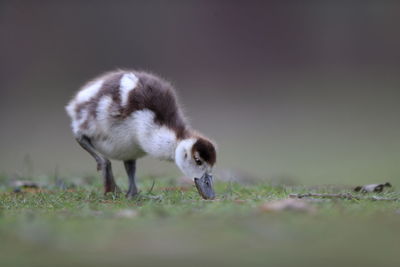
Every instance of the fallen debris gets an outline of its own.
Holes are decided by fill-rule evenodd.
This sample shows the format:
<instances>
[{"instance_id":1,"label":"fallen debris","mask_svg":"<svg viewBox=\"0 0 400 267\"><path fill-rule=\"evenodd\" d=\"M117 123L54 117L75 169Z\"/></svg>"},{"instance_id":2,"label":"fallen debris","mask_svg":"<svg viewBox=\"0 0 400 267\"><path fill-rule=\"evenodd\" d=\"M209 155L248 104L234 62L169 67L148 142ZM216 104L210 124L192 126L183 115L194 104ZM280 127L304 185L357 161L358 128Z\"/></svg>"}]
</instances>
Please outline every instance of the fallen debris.
<instances>
[{"instance_id":1,"label":"fallen debris","mask_svg":"<svg viewBox=\"0 0 400 267\"><path fill-rule=\"evenodd\" d=\"M362 186L358 186L354 188L355 193L356 192L367 193L372 192L381 193L386 187L389 188L393 186L388 182L387 182L383 184L370 184Z\"/></svg>"},{"instance_id":2,"label":"fallen debris","mask_svg":"<svg viewBox=\"0 0 400 267\"><path fill-rule=\"evenodd\" d=\"M130 218L128 219L136 217L138 214L139 213L135 210L131 209L124 209L122 210L121 210L115 213L115 217L120 218Z\"/></svg>"},{"instance_id":3,"label":"fallen debris","mask_svg":"<svg viewBox=\"0 0 400 267\"><path fill-rule=\"evenodd\" d=\"M289 197L294 199L309 198L319 198L338 199L359 200L363 200L382 201L400 201L400 198L390 198L374 196L366 197L356 196L349 193L335 194L331 194L311 193L308 193L304 194L290 194Z\"/></svg>"},{"instance_id":4,"label":"fallen debris","mask_svg":"<svg viewBox=\"0 0 400 267\"><path fill-rule=\"evenodd\" d=\"M302 212L313 213L316 211L315 207L308 202L304 200L297 199L293 199L289 198L289 199L278 200L274 201L270 201L265 203L260 206L260 209L265 212L290 211L295 211Z\"/></svg>"},{"instance_id":5,"label":"fallen debris","mask_svg":"<svg viewBox=\"0 0 400 267\"><path fill-rule=\"evenodd\" d=\"M27 192L25 191L31 192L35 192L42 189L42 185L41 187L37 182L25 180L13 180L10 184L11 187L13 187L13 192L16 193Z\"/></svg>"},{"instance_id":6,"label":"fallen debris","mask_svg":"<svg viewBox=\"0 0 400 267\"><path fill-rule=\"evenodd\" d=\"M11 186L15 188L38 188L40 187L38 183L32 181L20 180L16 180L11 182Z\"/></svg>"}]
</instances>

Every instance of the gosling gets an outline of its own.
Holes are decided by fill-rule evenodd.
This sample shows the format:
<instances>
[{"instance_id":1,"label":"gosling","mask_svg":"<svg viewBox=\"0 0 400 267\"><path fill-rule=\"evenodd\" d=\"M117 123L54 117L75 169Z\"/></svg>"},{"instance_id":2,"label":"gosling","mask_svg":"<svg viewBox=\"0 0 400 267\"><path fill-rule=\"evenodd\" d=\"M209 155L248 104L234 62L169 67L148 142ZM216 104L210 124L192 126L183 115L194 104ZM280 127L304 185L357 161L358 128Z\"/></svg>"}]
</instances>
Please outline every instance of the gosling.
<instances>
[{"instance_id":1,"label":"gosling","mask_svg":"<svg viewBox=\"0 0 400 267\"><path fill-rule=\"evenodd\" d=\"M118 70L104 74L94 79L83 86L66 106L66 110L71 120L71 128L76 141L94 158L97 164L97 170L101 172L104 183L105 194L111 192L117 193L121 191L115 182L110 159L123 161L129 180L129 188L126 194L127 198L132 198L138 194L138 189L136 183L136 160L147 155L163 160L174 161L183 174L193 180L200 195L205 199L215 199L213 185L212 170L216 160L216 152L215 145L208 139L189 127L178 103L175 91L171 84L163 79L147 72Z\"/></svg>"}]
</instances>

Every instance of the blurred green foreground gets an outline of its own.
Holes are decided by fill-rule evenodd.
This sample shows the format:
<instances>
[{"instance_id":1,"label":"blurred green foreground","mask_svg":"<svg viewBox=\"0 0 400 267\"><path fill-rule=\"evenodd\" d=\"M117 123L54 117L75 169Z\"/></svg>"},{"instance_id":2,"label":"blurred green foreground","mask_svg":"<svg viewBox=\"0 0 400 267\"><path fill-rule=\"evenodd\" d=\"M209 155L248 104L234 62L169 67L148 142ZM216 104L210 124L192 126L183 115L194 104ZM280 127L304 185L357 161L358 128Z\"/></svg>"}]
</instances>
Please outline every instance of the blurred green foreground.
<instances>
[{"instance_id":1,"label":"blurred green foreground","mask_svg":"<svg viewBox=\"0 0 400 267\"><path fill-rule=\"evenodd\" d=\"M0 186L0 266L182 266L373 266L400 266L400 201L323 200L311 202L315 212L288 211L263 212L259 207L265 202L287 198L289 193L321 192L349 192L350 189L339 189L324 187L313 189L264 185L244 186L228 182L216 184L219 199L215 201L202 201L192 185L180 185L168 180L158 180L150 193L152 182L148 179L139 184L142 192L138 199L129 201L123 197L103 196L100 184L87 184L63 190L51 186L41 191L33 190L14 193L8 185ZM383 195L393 197L400 197L399 193L392 191Z\"/></svg>"}]
</instances>

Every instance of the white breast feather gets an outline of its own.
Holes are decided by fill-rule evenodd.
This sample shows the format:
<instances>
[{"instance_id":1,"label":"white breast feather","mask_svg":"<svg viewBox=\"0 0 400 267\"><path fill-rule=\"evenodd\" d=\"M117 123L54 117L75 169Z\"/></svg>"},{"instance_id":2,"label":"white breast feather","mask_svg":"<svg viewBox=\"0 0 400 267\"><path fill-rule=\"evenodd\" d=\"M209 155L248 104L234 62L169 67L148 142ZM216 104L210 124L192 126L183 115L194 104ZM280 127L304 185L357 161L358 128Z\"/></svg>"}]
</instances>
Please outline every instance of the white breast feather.
<instances>
[{"instance_id":1,"label":"white breast feather","mask_svg":"<svg viewBox=\"0 0 400 267\"><path fill-rule=\"evenodd\" d=\"M149 110L141 110L134 112L127 118L121 122L117 123L108 124L108 127L102 128L100 134L102 138L95 139L93 142L97 150L107 157L114 159L123 160L136 159L147 154L156 158L170 160L174 158L175 149L177 140L176 135L174 131L165 126L161 126L154 122L154 113Z\"/></svg>"},{"instance_id":2,"label":"white breast feather","mask_svg":"<svg viewBox=\"0 0 400 267\"><path fill-rule=\"evenodd\" d=\"M136 88L138 82L138 78L132 73L127 73L123 75L120 81L120 90L121 104L122 106L126 106L128 102L128 99L130 91Z\"/></svg>"},{"instance_id":3,"label":"white breast feather","mask_svg":"<svg viewBox=\"0 0 400 267\"><path fill-rule=\"evenodd\" d=\"M88 113L87 109L82 109L78 115L76 112L76 107L80 104L88 101L92 98L97 95L103 84L104 80L99 80L91 83L86 87L79 91L75 98L66 106L66 110L71 119L71 125L73 132L76 136L79 135L81 125L88 119Z\"/></svg>"},{"instance_id":4,"label":"white breast feather","mask_svg":"<svg viewBox=\"0 0 400 267\"><path fill-rule=\"evenodd\" d=\"M103 80L97 80L99 81L95 81L88 86L82 90L77 94L76 99L77 103L81 103L86 102L92 98L93 97L97 95L103 84Z\"/></svg>"},{"instance_id":5,"label":"white breast feather","mask_svg":"<svg viewBox=\"0 0 400 267\"><path fill-rule=\"evenodd\" d=\"M79 128L80 130L82 124L86 121L88 117L88 113L87 109L84 109L80 112L80 116L82 116L78 119L72 120L72 128L74 133L77 134L79 132Z\"/></svg>"},{"instance_id":6,"label":"white breast feather","mask_svg":"<svg viewBox=\"0 0 400 267\"><path fill-rule=\"evenodd\" d=\"M140 110L142 111L137 111L132 114L132 123L136 126L137 137L141 147L147 153L152 156L157 158L164 159L173 159L176 145L177 139L175 132L169 128L165 126L161 126L154 122L155 115L152 111L148 110Z\"/></svg>"},{"instance_id":7,"label":"white breast feather","mask_svg":"<svg viewBox=\"0 0 400 267\"><path fill-rule=\"evenodd\" d=\"M110 112L112 103L112 99L110 96L106 95L107 96L102 96L99 101L98 104L96 111L97 116L96 117L96 122L95 122L99 128L97 131L106 132L110 127Z\"/></svg>"}]
</instances>

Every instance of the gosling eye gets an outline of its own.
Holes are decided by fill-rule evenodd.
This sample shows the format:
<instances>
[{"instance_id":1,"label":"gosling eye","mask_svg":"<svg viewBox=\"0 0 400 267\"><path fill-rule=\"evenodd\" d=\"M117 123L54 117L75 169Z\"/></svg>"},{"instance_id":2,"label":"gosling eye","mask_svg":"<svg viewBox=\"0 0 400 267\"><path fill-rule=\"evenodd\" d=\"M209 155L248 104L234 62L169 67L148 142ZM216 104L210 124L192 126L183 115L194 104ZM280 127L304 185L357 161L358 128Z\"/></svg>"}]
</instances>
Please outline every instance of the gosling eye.
<instances>
[{"instance_id":1,"label":"gosling eye","mask_svg":"<svg viewBox=\"0 0 400 267\"><path fill-rule=\"evenodd\" d=\"M203 162L199 159L195 158L195 161L198 166L201 166Z\"/></svg>"}]
</instances>

